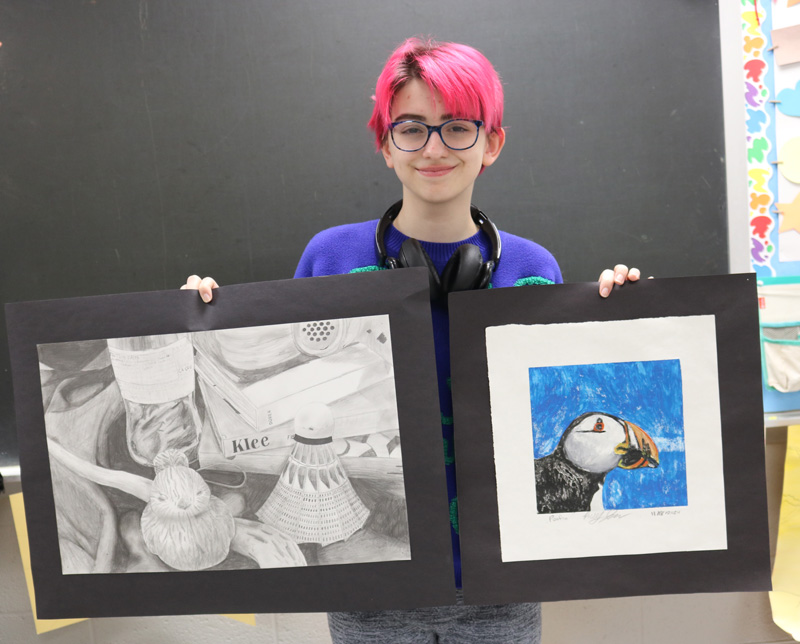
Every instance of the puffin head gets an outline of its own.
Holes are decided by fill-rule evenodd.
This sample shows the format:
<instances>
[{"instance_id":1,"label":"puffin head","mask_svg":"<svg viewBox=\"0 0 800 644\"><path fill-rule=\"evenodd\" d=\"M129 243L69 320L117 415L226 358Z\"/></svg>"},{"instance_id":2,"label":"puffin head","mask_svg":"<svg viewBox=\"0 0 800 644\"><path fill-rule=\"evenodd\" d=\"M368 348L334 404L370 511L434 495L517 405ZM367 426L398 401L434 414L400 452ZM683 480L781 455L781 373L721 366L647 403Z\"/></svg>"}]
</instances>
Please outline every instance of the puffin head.
<instances>
[{"instance_id":1,"label":"puffin head","mask_svg":"<svg viewBox=\"0 0 800 644\"><path fill-rule=\"evenodd\" d=\"M560 444L567 459L579 468L592 473L606 473L617 467L625 469L635 469L643 467L657 467L659 463L658 449L652 438L639 426L612 415L602 412L588 412L575 419L563 433Z\"/></svg>"}]
</instances>

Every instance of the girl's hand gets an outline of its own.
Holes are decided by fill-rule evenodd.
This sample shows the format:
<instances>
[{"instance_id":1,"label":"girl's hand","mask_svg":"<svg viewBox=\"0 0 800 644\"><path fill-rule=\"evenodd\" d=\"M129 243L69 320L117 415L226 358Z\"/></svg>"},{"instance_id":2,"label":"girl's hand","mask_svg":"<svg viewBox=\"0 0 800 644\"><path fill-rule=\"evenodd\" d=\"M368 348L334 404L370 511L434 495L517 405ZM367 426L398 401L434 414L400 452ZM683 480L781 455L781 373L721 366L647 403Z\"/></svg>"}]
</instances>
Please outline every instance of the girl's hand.
<instances>
[{"instance_id":1,"label":"girl's hand","mask_svg":"<svg viewBox=\"0 0 800 644\"><path fill-rule=\"evenodd\" d=\"M633 282L640 280L640 271L636 268L629 268L621 264L617 264L613 270L607 269L602 272L598 280L599 284L599 292L600 296L606 298L611 292L614 284L622 285L627 281Z\"/></svg>"},{"instance_id":2,"label":"girl's hand","mask_svg":"<svg viewBox=\"0 0 800 644\"><path fill-rule=\"evenodd\" d=\"M200 296L206 304L212 300L212 289L215 289L219 287L216 281L210 277L201 278L197 275L190 275L187 279L185 284L180 287L182 290L191 289L198 290Z\"/></svg>"}]
</instances>

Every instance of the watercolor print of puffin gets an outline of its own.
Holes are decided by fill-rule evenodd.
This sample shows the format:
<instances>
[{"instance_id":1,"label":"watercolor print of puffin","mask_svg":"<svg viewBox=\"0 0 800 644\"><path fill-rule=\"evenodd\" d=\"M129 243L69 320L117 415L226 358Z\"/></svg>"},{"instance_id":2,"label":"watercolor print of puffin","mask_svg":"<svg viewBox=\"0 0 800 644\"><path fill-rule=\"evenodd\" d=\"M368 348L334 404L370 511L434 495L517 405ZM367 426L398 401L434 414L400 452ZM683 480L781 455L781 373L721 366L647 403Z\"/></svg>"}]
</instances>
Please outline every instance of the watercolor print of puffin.
<instances>
[{"instance_id":1,"label":"watercolor print of puffin","mask_svg":"<svg viewBox=\"0 0 800 644\"><path fill-rule=\"evenodd\" d=\"M555 450L550 454L535 460L535 478L538 513L586 512L603 510L602 488L606 475L617 467L630 470L641 468L654 468L659 466L658 449L654 441L643 429L632 423L607 413L594 411L583 414L571 422L563 433Z\"/></svg>"}]
</instances>

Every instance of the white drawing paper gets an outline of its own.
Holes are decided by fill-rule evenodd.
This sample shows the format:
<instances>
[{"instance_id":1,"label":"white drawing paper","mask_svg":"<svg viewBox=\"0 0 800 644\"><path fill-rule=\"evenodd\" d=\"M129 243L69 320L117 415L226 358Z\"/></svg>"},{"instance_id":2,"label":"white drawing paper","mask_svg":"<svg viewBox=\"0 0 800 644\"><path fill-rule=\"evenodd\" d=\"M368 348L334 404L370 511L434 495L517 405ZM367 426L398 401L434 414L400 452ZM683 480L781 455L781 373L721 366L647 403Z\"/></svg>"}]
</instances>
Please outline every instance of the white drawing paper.
<instances>
[{"instance_id":1,"label":"white drawing paper","mask_svg":"<svg viewBox=\"0 0 800 644\"><path fill-rule=\"evenodd\" d=\"M713 315L615 321L487 327L486 337L502 560L506 562L617 555L726 549L727 544L715 323ZM636 497L636 490L625 490L626 479L614 480L612 487L581 502L590 503L589 509L538 509L536 468L540 467L540 497L543 460L537 461L535 438L551 422L550 432L565 431L583 413L587 414L572 430L588 437L612 437L612 430L622 432L611 446L620 464L637 470L643 481L650 474L663 476L666 463L677 463L671 476L682 479L659 501L657 485L644 495L642 503L623 501ZM580 383L574 385L574 396L559 393L568 409L547 412L549 418L538 418L531 401L541 399L530 387L559 386L581 376L581 364L593 388L590 396L580 394ZM660 388L677 384L680 391L670 393L683 419L641 422L639 418L668 418L643 414ZM627 387L625 414L602 408L604 402L612 407L616 388ZM635 374L659 374L663 382L647 382L637 406ZM579 460L582 448L570 442L571 458ZM617 374L617 378L597 379L603 373ZM662 478L661 488L673 485L668 478ZM619 508L608 507L623 499ZM620 376L633 382L622 383Z\"/></svg>"}]
</instances>

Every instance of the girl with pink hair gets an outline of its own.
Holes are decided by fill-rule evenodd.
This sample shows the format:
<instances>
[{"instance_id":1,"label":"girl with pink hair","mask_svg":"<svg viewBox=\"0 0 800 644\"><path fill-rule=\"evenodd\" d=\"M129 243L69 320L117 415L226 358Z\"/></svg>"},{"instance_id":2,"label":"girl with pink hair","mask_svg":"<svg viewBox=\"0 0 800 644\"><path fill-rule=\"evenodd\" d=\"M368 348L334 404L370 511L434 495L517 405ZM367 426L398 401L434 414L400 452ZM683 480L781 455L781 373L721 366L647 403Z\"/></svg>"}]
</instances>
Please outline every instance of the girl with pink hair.
<instances>
[{"instance_id":1,"label":"girl with pink hair","mask_svg":"<svg viewBox=\"0 0 800 644\"><path fill-rule=\"evenodd\" d=\"M450 356L447 293L454 291L481 288L557 284L563 280L554 256L537 243L496 229L487 216L472 204L473 185L480 174L497 161L506 140L503 128L503 88L497 72L481 52L463 44L409 38L390 55L376 82L373 113L369 123L379 152L401 182L402 198L390 206L380 219L334 227L319 233L310 241L299 262L295 278L414 266L428 267L431 287L433 324L451 524L456 587L461 585L456 482L453 451L456 434L449 388ZM538 604L517 604L501 606L467 606L460 603L456 606L397 611L331 613L329 623L334 644L417 644L421 642L531 644L540 642L540 608ZM599 294L606 298L614 285L640 279L638 270L619 265L600 274ZM211 301L214 279L195 276L190 276L183 288L197 288L205 301Z\"/></svg>"}]
</instances>

